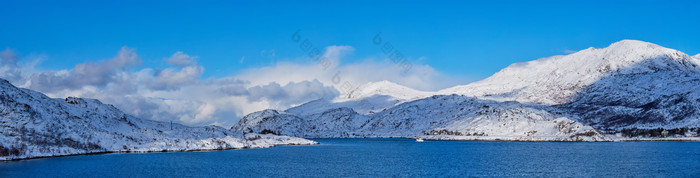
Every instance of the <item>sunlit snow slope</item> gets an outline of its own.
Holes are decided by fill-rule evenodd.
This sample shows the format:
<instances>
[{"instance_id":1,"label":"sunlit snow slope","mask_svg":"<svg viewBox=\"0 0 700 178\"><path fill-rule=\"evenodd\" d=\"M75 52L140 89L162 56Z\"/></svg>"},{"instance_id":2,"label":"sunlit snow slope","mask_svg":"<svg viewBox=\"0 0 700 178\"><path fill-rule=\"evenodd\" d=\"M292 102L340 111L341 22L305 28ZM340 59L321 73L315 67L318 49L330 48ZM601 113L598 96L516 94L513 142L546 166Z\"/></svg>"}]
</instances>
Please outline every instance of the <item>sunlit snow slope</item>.
<instances>
[{"instance_id":1,"label":"sunlit snow slope","mask_svg":"<svg viewBox=\"0 0 700 178\"><path fill-rule=\"evenodd\" d=\"M34 91L17 88L5 80L0 80L0 160L93 153L108 152L178 151L268 147L281 144L312 144L316 142L304 139L284 136L251 134L243 135L216 126L198 127L190 127L178 124L167 123L141 119L125 114L113 106L104 104L97 100L76 98L54 99Z\"/></svg>"},{"instance_id":2,"label":"sunlit snow slope","mask_svg":"<svg viewBox=\"0 0 700 178\"><path fill-rule=\"evenodd\" d=\"M622 128L675 128L700 126L698 111L700 104L700 58L650 43L632 40L622 40L602 49L590 48L572 54L543 58L532 61L513 64L488 78L471 84L458 86L435 92L420 92L388 82L371 83L358 89L346 98L332 101L318 100L283 111L266 110L248 115L232 128L236 131L269 129L296 136L309 137L410 137L421 136L440 139L505 140L539 140L592 141L609 140L596 130L618 130Z\"/></svg>"}]
</instances>

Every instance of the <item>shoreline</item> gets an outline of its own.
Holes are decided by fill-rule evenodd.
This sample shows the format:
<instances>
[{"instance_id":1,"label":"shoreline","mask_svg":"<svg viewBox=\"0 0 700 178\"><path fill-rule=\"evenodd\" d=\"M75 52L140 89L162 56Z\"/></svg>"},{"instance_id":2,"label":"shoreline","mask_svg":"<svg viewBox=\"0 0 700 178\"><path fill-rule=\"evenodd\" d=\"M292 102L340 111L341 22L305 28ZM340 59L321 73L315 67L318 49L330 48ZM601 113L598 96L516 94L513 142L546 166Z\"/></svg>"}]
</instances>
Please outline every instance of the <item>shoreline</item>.
<instances>
[{"instance_id":1,"label":"shoreline","mask_svg":"<svg viewBox=\"0 0 700 178\"><path fill-rule=\"evenodd\" d=\"M28 160L50 158L66 157L77 156L99 155L108 154L117 154L121 153L125 154L134 153L155 153L178 152L195 152L218 151L232 150L247 149L257 149L270 148L278 146L290 146L313 145L318 145L321 143L311 140L314 142L306 144L297 143L281 144L264 147L252 147L248 146L236 148L234 147L230 148L214 149L203 149L181 150L171 150L149 151L101 151L82 153L61 155L45 156L41 156L20 158L16 158L10 159L0 160L0 162L23 161Z\"/></svg>"},{"instance_id":2,"label":"shoreline","mask_svg":"<svg viewBox=\"0 0 700 178\"><path fill-rule=\"evenodd\" d=\"M605 136L606 140L577 140L567 139L563 137L532 137L535 138L544 138L542 139L521 139L526 137L488 137L488 136L479 138L471 136L460 136L456 138L443 137L421 136L421 137L426 140L453 141L505 141L528 142L659 142L663 141L676 142L674 141L683 142L689 142L700 141L700 137L693 137L671 138L626 138L606 137ZM308 139L374 139L389 138L408 139L415 140L415 137L393 136L386 137L376 136L365 136L361 137L302 137Z\"/></svg>"},{"instance_id":3,"label":"shoreline","mask_svg":"<svg viewBox=\"0 0 700 178\"><path fill-rule=\"evenodd\" d=\"M246 149L255 149L270 148L278 146L291 146L314 145L322 144L311 139L408 139L413 140L416 138L408 137L310 137L304 138L314 142L306 144L294 143L282 144L263 147L254 147L248 146L236 148L208 149L175 150L145 151L100 151L83 153L47 156L42 156L19 158L0 160L0 162L11 161L20 161L38 159L63 157L76 156L81 156L125 153L123 154L134 153L154 153L177 152L195 152L218 151ZM466 138L451 138L443 137L437 138L425 137L424 140L439 141L481 141L504 142L592 142L669 142L700 142L700 137L670 138L614 138L606 137L611 140L586 140L554 139L557 137L553 137L542 139L521 139L524 137L501 137L479 138L474 137Z\"/></svg>"}]
</instances>

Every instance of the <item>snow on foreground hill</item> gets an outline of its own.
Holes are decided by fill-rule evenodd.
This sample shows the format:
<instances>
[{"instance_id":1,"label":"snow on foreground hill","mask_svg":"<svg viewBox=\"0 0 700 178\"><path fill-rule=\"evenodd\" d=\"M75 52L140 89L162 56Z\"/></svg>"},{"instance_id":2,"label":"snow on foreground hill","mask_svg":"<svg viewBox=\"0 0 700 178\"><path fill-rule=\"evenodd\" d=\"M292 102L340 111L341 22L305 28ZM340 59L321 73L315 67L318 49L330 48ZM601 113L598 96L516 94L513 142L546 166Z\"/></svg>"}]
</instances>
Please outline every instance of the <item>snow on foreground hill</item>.
<instances>
[{"instance_id":1,"label":"snow on foreground hill","mask_svg":"<svg viewBox=\"0 0 700 178\"><path fill-rule=\"evenodd\" d=\"M441 139L496 140L610 141L597 130L612 132L633 128L647 129L660 127L668 129L700 126L700 59L672 49L641 41L624 40L601 49L590 48L565 56L554 56L512 65L484 80L435 92L419 92L383 82L361 87L362 95L352 95L347 99L332 101L317 100L289 109L284 112L269 110L253 113L243 118L232 130L242 132L266 129L295 136L308 137L422 137Z\"/></svg>"},{"instance_id":2,"label":"snow on foreground hill","mask_svg":"<svg viewBox=\"0 0 700 178\"><path fill-rule=\"evenodd\" d=\"M300 138L284 136L255 134L242 135L217 126L195 127L190 127L178 124L173 124L162 122L141 119L125 114L111 105L103 104L97 100L76 98L56 99L50 98L40 93L26 89L17 88L5 80L0 79L0 160L8 160L93 153L114 152L186 151L270 147L276 145L288 144L292 145L307 144L316 144L316 142Z\"/></svg>"}]
</instances>

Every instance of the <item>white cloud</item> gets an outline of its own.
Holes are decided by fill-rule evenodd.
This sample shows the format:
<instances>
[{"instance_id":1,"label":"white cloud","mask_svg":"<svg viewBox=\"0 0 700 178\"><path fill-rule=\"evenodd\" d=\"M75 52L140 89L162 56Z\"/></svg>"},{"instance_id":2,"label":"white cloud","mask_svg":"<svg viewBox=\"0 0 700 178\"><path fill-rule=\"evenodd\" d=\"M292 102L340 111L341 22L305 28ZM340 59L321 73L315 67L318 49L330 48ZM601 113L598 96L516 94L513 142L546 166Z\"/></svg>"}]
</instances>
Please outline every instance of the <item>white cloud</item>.
<instances>
[{"instance_id":1,"label":"white cloud","mask_svg":"<svg viewBox=\"0 0 700 178\"><path fill-rule=\"evenodd\" d=\"M15 82L22 79L23 78L23 74L21 69L17 66L18 57L16 56L14 51L8 48L0 52L0 77L5 78L6 80Z\"/></svg>"},{"instance_id":2,"label":"white cloud","mask_svg":"<svg viewBox=\"0 0 700 178\"><path fill-rule=\"evenodd\" d=\"M14 53L14 51L8 48L7 47L4 51L0 52L0 65L5 66L16 66L16 65L18 58Z\"/></svg>"},{"instance_id":3,"label":"white cloud","mask_svg":"<svg viewBox=\"0 0 700 178\"><path fill-rule=\"evenodd\" d=\"M196 57L192 57L182 52L178 51L170 57L165 60L171 65L179 67L184 67L189 66L195 64Z\"/></svg>"},{"instance_id":4,"label":"white cloud","mask_svg":"<svg viewBox=\"0 0 700 178\"><path fill-rule=\"evenodd\" d=\"M131 67L141 64L141 59L136 55L135 50L126 47L122 47L115 57L107 60L103 60L96 62L92 62L77 64L72 70L50 71L42 72L33 74L30 79L30 88L46 92L50 92L62 90L80 89L86 86L102 87L111 82L118 80L118 75Z\"/></svg>"},{"instance_id":5,"label":"white cloud","mask_svg":"<svg viewBox=\"0 0 700 178\"><path fill-rule=\"evenodd\" d=\"M171 90L176 89L182 86L197 83L200 77L204 70L204 68L200 66L187 66L183 68L177 69L176 68L156 69L153 74L154 78L148 81L149 87L156 90ZM145 69L149 71L151 69Z\"/></svg>"},{"instance_id":6,"label":"white cloud","mask_svg":"<svg viewBox=\"0 0 700 178\"><path fill-rule=\"evenodd\" d=\"M18 73L11 82L43 92L52 97L62 97L75 96L99 99L105 103L113 104L125 112L142 118L166 121L172 120L189 125L202 125L215 124L223 126L231 126L246 114L268 108L282 109L320 98L333 98L344 94L343 85L349 83L353 88L368 82L387 80L414 88L425 90L435 90L454 85L456 80L438 72L428 65L413 64L409 71L387 59L375 59L371 58L358 62L350 62L341 60L354 52L354 48L347 46L330 46L325 49L322 60L308 59L306 63L278 62L272 65L258 68L249 68L233 76L203 79L202 74L205 69L197 63L197 57L179 51L164 59L170 66L163 69L141 67L141 60L134 49L123 47L115 57L101 61L78 64L72 69L36 72L34 69L17 67L17 57L9 49L0 53L2 60L0 71L14 71ZM1 78L14 78L12 72L3 72ZM274 56L274 50L268 54Z\"/></svg>"},{"instance_id":7,"label":"white cloud","mask_svg":"<svg viewBox=\"0 0 700 178\"><path fill-rule=\"evenodd\" d=\"M321 60L308 59L309 62L303 64L297 63L279 62L272 66L243 70L237 77L249 81L253 81L255 85L260 85L272 82L283 84L294 82L308 81L316 79L327 85L334 86L343 92L344 84L350 84L353 88L366 83L384 80L388 80L403 85L413 88L423 90L437 90L447 88L465 81L461 78L452 77L441 73L430 66L424 64L414 63L408 70L403 66L393 62L387 58L378 59L374 58L369 58L359 62L354 63L348 62L343 62L342 59L353 52L354 48L347 46L328 46Z\"/></svg>"}]
</instances>

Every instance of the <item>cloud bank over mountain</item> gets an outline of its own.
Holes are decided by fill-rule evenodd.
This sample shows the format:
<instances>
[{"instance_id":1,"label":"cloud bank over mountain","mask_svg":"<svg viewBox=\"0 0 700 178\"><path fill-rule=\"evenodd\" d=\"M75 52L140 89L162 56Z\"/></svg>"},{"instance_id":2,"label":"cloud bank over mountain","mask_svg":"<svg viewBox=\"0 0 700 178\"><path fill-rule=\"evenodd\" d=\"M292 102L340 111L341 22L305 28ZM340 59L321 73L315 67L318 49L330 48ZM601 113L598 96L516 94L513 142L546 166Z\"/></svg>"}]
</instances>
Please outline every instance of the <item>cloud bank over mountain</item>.
<instances>
[{"instance_id":1,"label":"cloud bank over mountain","mask_svg":"<svg viewBox=\"0 0 700 178\"><path fill-rule=\"evenodd\" d=\"M164 68L145 66L136 49L124 46L113 57L97 61L93 61L77 64L72 68L59 70L38 70L36 66L45 58L34 56L18 56L16 51L8 48L0 53L0 76L18 86L35 90L45 93L49 96L62 98L72 96L98 99L106 103L115 105L125 112L142 118L166 121L173 121L189 125L213 125L228 126L233 125L244 115L264 109L284 109L310 101L322 98L330 99L343 96L364 83L377 81L388 80L417 89L428 90L435 90L458 84L459 78L448 76L427 65L414 64L409 72L389 60L377 57L365 59L355 63L343 63L343 59L354 52L354 48L347 46L327 46L321 54L329 60L322 64L309 59L302 63L285 61L281 61L268 66L245 69L234 75L216 78L203 78L205 68L198 63L199 57L178 51L162 59L168 66Z\"/></svg>"}]
</instances>

